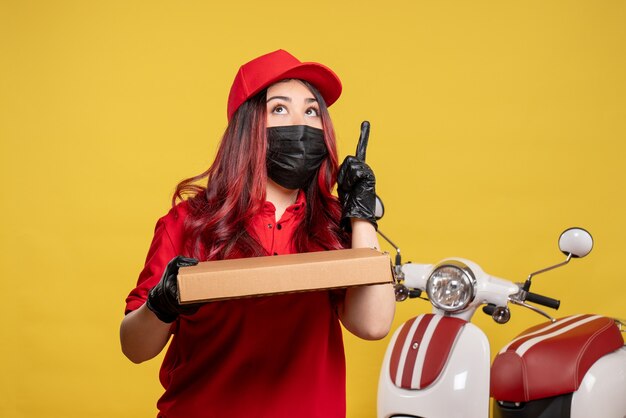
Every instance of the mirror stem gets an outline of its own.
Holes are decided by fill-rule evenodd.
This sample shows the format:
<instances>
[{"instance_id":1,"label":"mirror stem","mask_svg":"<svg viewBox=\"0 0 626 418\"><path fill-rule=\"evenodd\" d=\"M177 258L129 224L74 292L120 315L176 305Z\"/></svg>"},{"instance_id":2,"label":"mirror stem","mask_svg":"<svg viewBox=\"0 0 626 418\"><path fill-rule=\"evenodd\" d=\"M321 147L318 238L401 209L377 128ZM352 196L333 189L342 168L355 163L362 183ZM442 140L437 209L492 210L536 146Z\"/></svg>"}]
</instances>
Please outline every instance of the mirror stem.
<instances>
[{"instance_id":1,"label":"mirror stem","mask_svg":"<svg viewBox=\"0 0 626 418\"><path fill-rule=\"evenodd\" d=\"M565 261L538 271L531 273L524 284L523 289L524 291L528 292L530 288L531 282L532 277L539 274L549 271L562 266L565 265L571 261L572 255L571 253L568 253Z\"/></svg>"},{"instance_id":2,"label":"mirror stem","mask_svg":"<svg viewBox=\"0 0 626 418\"><path fill-rule=\"evenodd\" d=\"M380 229L376 230L380 236L381 235L396 251L395 264L396 266L400 266L402 264L401 261L401 257L400 250L386 235L382 233Z\"/></svg>"}]
</instances>

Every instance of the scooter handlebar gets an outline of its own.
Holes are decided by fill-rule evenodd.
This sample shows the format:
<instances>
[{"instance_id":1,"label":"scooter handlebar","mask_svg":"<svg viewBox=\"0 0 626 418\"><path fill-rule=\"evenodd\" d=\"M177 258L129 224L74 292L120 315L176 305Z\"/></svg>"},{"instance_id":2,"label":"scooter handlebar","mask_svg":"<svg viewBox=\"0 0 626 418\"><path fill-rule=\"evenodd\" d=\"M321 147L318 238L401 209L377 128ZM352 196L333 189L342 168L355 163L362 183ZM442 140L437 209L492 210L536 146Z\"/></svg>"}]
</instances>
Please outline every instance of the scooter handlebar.
<instances>
[{"instance_id":1,"label":"scooter handlebar","mask_svg":"<svg viewBox=\"0 0 626 418\"><path fill-rule=\"evenodd\" d=\"M433 265L430 264L407 263L402 265L401 269L404 276L404 284L408 287L406 288L415 289L426 290L426 282L429 274L432 269Z\"/></svg>"},{"instance_id":2,"label":"scooter handlebar","mask_svg":"<svg viewBox=\"0 0 626 418\"><path fill-rule=\"evenodd\" d=\"M526 301L532 302L540 305L548 307L554 309L559 309L560 305L560 301L552 298L531 292L527 292Z\"/></svg>"}]
</instances>

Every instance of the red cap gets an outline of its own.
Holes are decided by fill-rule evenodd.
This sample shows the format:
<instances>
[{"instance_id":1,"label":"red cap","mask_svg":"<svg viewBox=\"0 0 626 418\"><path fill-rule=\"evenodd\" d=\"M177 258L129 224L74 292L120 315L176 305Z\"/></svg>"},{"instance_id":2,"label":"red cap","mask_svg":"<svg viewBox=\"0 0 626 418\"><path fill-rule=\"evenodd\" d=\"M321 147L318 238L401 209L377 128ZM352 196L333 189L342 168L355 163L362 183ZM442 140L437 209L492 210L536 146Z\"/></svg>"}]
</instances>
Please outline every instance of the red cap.
<instances>
[{"instance_id":1,"label":"red cap","mask_svg":"<svg viewBox=\"0 0 626 418\"><path fill-rule=\"evenodd\" d=\"M272 84L284 79L300 79L306 81L315 86L325 100L327 106L333 104L340 96L342 89L341 82L336 74L329 68L321 64L313 62L302 62L284 50L278 50L256 58L241 66L231 87L228 100L227 114L229 122L237 109L248 99Z\"/></svg>"}]
</instances>

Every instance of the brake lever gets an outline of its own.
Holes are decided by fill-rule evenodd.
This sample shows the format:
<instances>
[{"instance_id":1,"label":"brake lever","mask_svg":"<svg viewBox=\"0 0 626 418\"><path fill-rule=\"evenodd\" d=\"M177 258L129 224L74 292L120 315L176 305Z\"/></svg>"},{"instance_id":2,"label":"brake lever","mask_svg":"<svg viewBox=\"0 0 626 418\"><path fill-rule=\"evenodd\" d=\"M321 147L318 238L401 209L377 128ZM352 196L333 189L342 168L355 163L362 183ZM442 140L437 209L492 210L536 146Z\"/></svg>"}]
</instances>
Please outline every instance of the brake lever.
<instances>
[{"instance_id":1,"label":"brake lever","mask_svg":"<svg viewBox=\"0 0 626 418\"><path fill-rule=\"evenodd\" d=\"M552 323L556 322L556 319L552 317L548 314L542 310L532 305L526 303L526 302L519 300L515 298L509 297L509 301L514 304L517 305L525 307L549 319Z\"/></svg>"}]
</instances>

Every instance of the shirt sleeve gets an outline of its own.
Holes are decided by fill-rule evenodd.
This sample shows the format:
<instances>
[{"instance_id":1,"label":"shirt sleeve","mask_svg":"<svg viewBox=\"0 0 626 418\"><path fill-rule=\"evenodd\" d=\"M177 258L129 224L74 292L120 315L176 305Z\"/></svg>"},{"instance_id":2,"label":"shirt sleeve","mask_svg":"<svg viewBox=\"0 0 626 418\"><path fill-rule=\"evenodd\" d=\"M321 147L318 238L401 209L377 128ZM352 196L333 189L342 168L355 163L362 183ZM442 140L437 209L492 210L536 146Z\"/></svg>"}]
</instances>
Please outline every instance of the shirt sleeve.
<instances>
[{"instance_id":1,"label":"shirt sleeve","mask_svg":"<svg viewBox=\"0 0 626 418\"><path fill-rule=\"evenodd\" d=\"M144 267L139 276L136 287L132 290L126 299L126 305L125 312L126 314L141 307L146 301L148 293L159 281L169 261L178 255L183 255L183 224L186 213L183 203L175 207L165 216L159 219L156 224L154 234L146 259Z\"/></svg>"}]
</instances>

